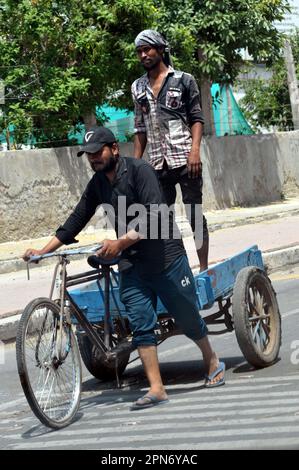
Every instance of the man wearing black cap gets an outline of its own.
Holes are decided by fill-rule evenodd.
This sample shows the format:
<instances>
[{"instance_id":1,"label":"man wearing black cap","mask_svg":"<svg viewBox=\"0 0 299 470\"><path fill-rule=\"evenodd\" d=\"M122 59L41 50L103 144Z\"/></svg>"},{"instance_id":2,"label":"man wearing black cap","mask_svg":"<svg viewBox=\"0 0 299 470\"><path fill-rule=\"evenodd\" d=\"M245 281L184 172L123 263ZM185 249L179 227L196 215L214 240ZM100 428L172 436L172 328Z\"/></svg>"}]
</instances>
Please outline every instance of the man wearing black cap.
<instances>
[{"instance_id":1,"label":"man wearing black cap","mask_svg":"<svg viewBox=\"0 0 299 470\"><path fill-rule=\"evenodd\" d=\"M83 146L78 155L86 154L90 164L95 173L86 188L78 204L64 224L57 229L56 234L44 248L40 250L29 248L22 257L26 261L30 256L43 254L54 251L61 246L76 242L75 238L94 214L98 206L108 204L114 209L116 240L104 240L99 255L108 259L114 258L120 255L119 269L120 275L120 297L126 308L133 336L133 346L137 347L150 385L149 392L132 405L132 410L146 408L167 402L167 395L160 375L155 334L157 318L155 308L158 295L167 309L171 313L184 333L196 343L202 352L208 374L206 386L212 387L224 384L224 364L219 361L208 340L206 326L198 311L194 279L189 265L181 238L175 238L175 228L170 213L167 234L164 238L161 228L154 239L151 235L151 223L161 226L163 221L161 205L162 197L156 173L150 165L143 161L132 158L121 157L115 137L110 130L102 127L94 127L85 134ZM124 198L124 210L119 210L119 198ZM136 213L146 213L136 221Z\"/></svg>"},{"instance_id":2,"label":"man wearing black cap","mask_svg":"<svg viewBox=\"0 0 299 470\"><path fill-rule=\"evenodd\" d=\"M135 107L135 124L134 155L137 159L142 158L146 145L150 164L157 170L159 178L167 205L171 206L175 203L176 195L176 183L180 184L187 215L192 228L197 247L197 251L201 270L207 269L208 263L209 236L205 216L201 217L202 191L202 168L200 156L200 145L203 129L203 119L199 89L193 75L172 69L168 43L159 32L152 30L143 30L135 39L136 50L140 61L147 73L135 81L132 86L132 94ZM196 221L196 214L200 214L200 219Z\"/></svg>"}]
</instances>

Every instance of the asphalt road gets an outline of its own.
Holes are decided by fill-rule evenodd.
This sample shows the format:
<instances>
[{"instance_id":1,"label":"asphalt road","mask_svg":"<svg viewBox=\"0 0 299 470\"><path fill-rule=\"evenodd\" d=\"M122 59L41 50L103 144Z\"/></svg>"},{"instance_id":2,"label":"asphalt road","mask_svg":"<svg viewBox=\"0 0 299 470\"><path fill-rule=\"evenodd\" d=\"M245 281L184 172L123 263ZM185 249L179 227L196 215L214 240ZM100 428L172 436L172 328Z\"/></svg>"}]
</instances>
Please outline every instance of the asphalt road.
<instances>
[{"instance_id":1,"label":"asphalt road","mask_svg":"<svg viewBox=\"0 0 299 470\"><path fill-rule=\"evenodd\" d=\"M299 267L291 272L279 273L273 277L282 316L283 335L279 361L267 369L255 370L244 360L233 332L212 339L212 343L227 366L226 386L210 390L203 388L203 373L201 359L194 344L182 336L171 338L158 347L162 373L170 398L168 404L148 410L133 412L129 411L129 405L147 389L139 360L130 365L124 376L124 387L118 391L112 384L104 385L85 373L81 405L76 421L68 427L58 431L52 431L41 425L33 415L24 398L17 375L14 345L8 345L0 351L0 449L151 449L175 450L192 449L299 449Z\"/></svg>"}]
</instances>

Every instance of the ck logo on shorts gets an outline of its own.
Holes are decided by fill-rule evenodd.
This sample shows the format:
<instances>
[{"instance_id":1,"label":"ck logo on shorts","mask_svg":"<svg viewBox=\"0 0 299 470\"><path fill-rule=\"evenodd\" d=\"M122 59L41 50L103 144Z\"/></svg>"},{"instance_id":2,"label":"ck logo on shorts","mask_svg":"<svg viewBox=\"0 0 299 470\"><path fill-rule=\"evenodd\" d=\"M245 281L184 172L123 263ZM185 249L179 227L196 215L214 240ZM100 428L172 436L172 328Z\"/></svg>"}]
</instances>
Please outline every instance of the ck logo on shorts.
<instances>
[{"instance_id":1,"label":"ck logo on shorts","mask_svg":"<svg viewBox=\"0 0 299 470\"><path fill-rule=\"evenodd\" d=\"M185 276L181 281L182 288L183 287L188 287L186 286L190 285L190 281L189 277Z\"/></svg>"}]
</instances>

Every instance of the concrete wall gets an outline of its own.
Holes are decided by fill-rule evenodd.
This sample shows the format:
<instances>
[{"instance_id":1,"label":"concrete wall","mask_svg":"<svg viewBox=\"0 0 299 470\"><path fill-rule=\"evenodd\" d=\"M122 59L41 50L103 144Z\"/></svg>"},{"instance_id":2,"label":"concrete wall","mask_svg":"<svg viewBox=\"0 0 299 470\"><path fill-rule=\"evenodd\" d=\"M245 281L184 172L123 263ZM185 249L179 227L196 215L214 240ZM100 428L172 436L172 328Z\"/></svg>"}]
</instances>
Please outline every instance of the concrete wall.
<instances>
[{"instance_id":1,"label":"concrete wall","mask_svg":"<svg viewBox=\"0 0 299 470\"><path fill-rule=\"evenodd\" d=\"M299 192L299 131L286 133L266 134L251 136L230 136L219 138L206 138L203 144L204 182L204 206L208 209L213 209L237 206L252 206L279 200L284 196L292 196Z\"/></svg>"},{"instance_id":2,"label":"concrete wall","mask_svg":"<svg viewBox=\"0 0 299 470\"><path fill-rule=\"evenodd\" d=\"M92 173L85 158L76 158L77 147L66 148L0 152L0 242L38 237L50 234L63 222L78 200ZM299 131L294 132L252 136L230 136L219 138L205 138L202 147L202 154L204 178L204 210L237 206L250 206L280 200L282 195L291 196L299 193ZM130 155L132 151L132 144L123 144L120 151L124 155Z\"/></svg>"}]
</instances>

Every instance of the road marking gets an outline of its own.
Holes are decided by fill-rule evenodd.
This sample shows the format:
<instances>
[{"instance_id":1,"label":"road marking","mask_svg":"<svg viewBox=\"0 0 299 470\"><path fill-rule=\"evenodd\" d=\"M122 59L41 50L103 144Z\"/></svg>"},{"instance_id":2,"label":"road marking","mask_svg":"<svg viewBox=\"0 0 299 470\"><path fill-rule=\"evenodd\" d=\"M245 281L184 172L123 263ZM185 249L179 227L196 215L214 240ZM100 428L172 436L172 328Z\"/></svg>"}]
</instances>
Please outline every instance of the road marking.
<instances>
[{"instance_id":1,"label":"road marking","mask_svg":"<svg viewBox=\"0 0 299 470\"><path fill-rule=\"evenodd\" d=\"M198 431L195 429L190 432L174 432L164 431L160 433L155 431L154 433L149 432L149 429L144 429L147 431L142 435L129 435L126 429L127 439L132 443L143 443L156 441L164 443L167 436L167 441L171 441L175 439L179 439L184 441L192 439L199 440L212 438L213 440L218 438L240 436L263 436L271 434L288 434L299 433L299 425L291 425L272 427L260 427L257 422L257 427L253 428L247 427L243 429L238 428L236 429L218 429ZM106 437L102 437L101 430L95 428L95 432L101 435L97 438L85 438L66 440L67 439L51 441L48 436L46 442L40 441L26 443L14 446L14 450L23 448L30 449L56 447L68 447L70 444L79 448L93 444L100 445L103 450L103 444L118 443L124 444L124 435L117 436L113 435L114 430L111 431L112 436ZM189 423L185 423L187 428L193 427ZM299 435L295 442L299 445ZM201 423L196 424L199 428Z\"/></svg>"},{"instance_id":2,"label":"road marking","mask_svg":"<svg viewBox=\"0 0 299 470\"><path fill-rule=\"evenodd\" d=\"M299 313L299 309L295 309L295 310L290 311L282 315L282 319L284 319L285 318Z\"/></svg>"},{"instance_id":3,"label":"road marking","mask_svg":"<svg viewBox=\"0 0 299 470\"><path fill-rule=\"evenodd\" d=\"M274 450L289 448L298 449L299 445L299 439L289 437L288 438L260 439L256 440L250 439L232 441L234 440L228 440L222 441L218 439L216 441L204 443L180 443L182 442L175 443L174 441L169 445L163 444L163 450L209 450L222 450L231 449L235 450L240 449L246 450L247 449L276 449ZM140 449L145 450L156 450L158 446L127 447L113 446L113 444L109 446L109 450L136 450Z\"/></svg>"},{"instance_id":4,"label":"road marking","mask_svg":"<svg viewBox=\"0 0 299 470\"><path fill-rule=\"evenodd\" d=\"M213 411L217 410L218 417L221 418L222 411L233 409L234 415L241 408L245 408L254 410L259 407L263 407L265 412L271 412L276 414L279 412L271 407L275 407L289 405L287 406L293 405L295 412L299 411L299 398L283 398L283 393L281 393L281 399L253 400L246 402L221 403L213 404L213 402L203 404L200 399L195 403L190 401L181 405L173 400L170 401L169 405L159 407L159 417L167 420L169 411L182 412L184 417L186 413L189 413L193 412L194 414L204 412L205 408L211 407ZM129 409L129 403L126 402L114 410L110 409L106 414L107 419L115 417L119 419L127 414L128 419L138 420L138 415L132 413ZM153 409L149 409L147 410L143 410L144 415L143 416L150 420ZM58 431L60 435L67 431L62 430ZM299 416L296 415L296 419L299 425ZM13 436L15 440L23 437ZM283 421L283 416L280 415L280 420ZM99 423L101 423L101 418L99 414ZM92 409L97 409L96 404ZM242 395L240 395L238 399L242 399ZM84 421L82 421L82 426L84 426ZM181 424L181 422L178 426L178 430Z\"/></svg>"},{"instance_id":5,"label":"road marking","mask_svg":"<svg viewBox=\"0 0 299 470\"><path fill-rule=\"evenodd\" d=\"M299 399L297 390L285 389L298 384L299 374L282 377L245 377L229 381L230 385L213 390L198 389L199 383L192 389L184 387L184 396L176 394L176 388L182 389L182 384L170 387L175 396L170 393L170 404L156 409L145 410L140 414L128 411L133 392L112 392L108 397L113 403L104 403L104 396L100 394L98 404L97 397L92 396L93 404L90 397L83 398L80 411L84 414L84 418L55 433L48 431L32 416L32 436L25 440L23 436L24 429L29 427L27 416L22 419L13 417L10 428L4 423L6 429L0 429L3 438L7 443L6 448L15 449L64 448L115 448L132 449L151 447L156 449L163 440L163 449L171 449L185 447L191 449L195 446L202 448L264 448L268 437L269 447L274 447L275 438L281 447L299 446ZM292 439L287 438L285 434L292 435ZM18 430L13 424L18 423ZM23 429L19 428L23 423ZM15 400L12 404L20 400Z\"/></svg>"},{"instance_id":6,"label":"road marking","mask_svg":"<svg viewBox=\"0 0 299 470\"><path fill-rule=\"evenodd\" d=\"M246 386L246 390L255 390L265 388L280 387L282 382L290 382L288 383L284 383L283 386L291 385L292 380L299 381L299 375L293 375L295 376L277 377L255 377L241 376L231 380L226 380L226 386L210 390L203 388L203 381L200 380L191 384L184 384L184 392L189 394L194 393L202 393L211 395L218 394L222 396L235 391L244 391L244 386L238 386L241 384L252 384L252 386L248 385ZM111 390L104 390L99 393L107 392L109 391L109 398L111 399L115 397L115 399L120 398L121 392ZM171 390L182 389L182 384L167 384L167 391ZM149 389L146 387L141 387L136 393L146 392ZM85 398L81 400L83 405ZM263 385L263 381L267 383ZM88 393L86 397L90 397ZM84 392L85 395L88 392Z\"/></svg>"},{"instance_id":7,"label":"road marking","mask_svg":"<svg viewBox=\"0 0 299 470\"><path fill-rule=\"evenodd\" d=\"M235 380L227 380L226 383L232 385L236 383L241 383L258 382L256 383L265 382L279 382L294 381L292 380L298 381L299 379L299 375L288 375L290 376L278 377L263 377L243 378L238 378ZM218 392L220 392L219 387L217 391Z\"/></svg>"},{"instance_id":8,"label":"road marking","mask_svg":"<svg viewBox=\"0 0 299 470\"><path fill-rule=\"evenodd\" d=\"M229 401L233 400L237 400L241 398L250 400L256 398L266 398L293 397L299 402L299 394L297 390L292 391L268 392L259 392L236 394L222 394L214 395L208 394L208 396L203 396L203 394L196 392L196 397L194 392L183 398L178 398L169 396L172 404L182 403L186 402L186 403L190 402L190 398L192 398L192 403L210 403L214 404L219 401L223 401L224 399ZM128 404L128 402L119 402L114 404L117 406L118 405Z\"/></svg>"},{"instance_id":9,"label":"road marking","mask_svg":"<svg viewBox=\"0 0 299 470\"><path fill-rule=\"evenodd\" d=\"M93 424L93 419L101 421L101 424L109 424L114 422L116 423L124 421L126 422L130 419L136 420L131 413L125 416L123 415L116 418L109 417L107 420L100 417L99 412L90 412L91 408L86 409L84 406L84 402L82 400L82 405L79 410L84 413L89 421L84 420L84 426L88 423ZM33 415L22 418L18 417L12 417L8 419L1 419L0 427L9 424L12 426L14 422L21 424L32 422L34 418ZM272 412L272 410L268 410L263 407L250 410L236 410L236 414L246 415L255 413L260 414ZM246 389L247 393L251 389L256 391L257 389L266 389L270 387L281 387L280 383L275 385L269 385L247 386ZM278 412L299 412L297 404L290 407L280 407ZM199 414L204 417L213 417L218 415L218 412L209 412ZM82 426L82 420L72 423L72 427ZM232 411L226 411L222 410L221 415L230 415ZM144 419L149 420L148 414L146 417L141 414L137 420ZM234 391L244 391L244 387L234 387ZM160 419L159 415L157 416L154 415L149 418L152 420ZM106 402L101 405L96 405L97 409L101 406L108 408ZM175 418L178 416L169 414L168 413L167 418ZM189 396L199 392L197 391L187 393ZM283 397L285 392L284 391L280 393ZM173 399L170 395L171 403L173 403ZM195 414L191 413L190 418ZM226 396L222 398L230 398ZM285 386L290 384L283 384Z\"/></svg>"},{"instance_id":10,"label":"road marking","mask_svg":"<svg viewBox=\"0 0 299 470\"><path fill-rule=\"evenodd\" d=\"M286 404L291 404L295 405L299 407L299 398L289 398L287 401L283 399L283 394L281 394L282 399L258 400L252 400L249 402L218 403L214 406L212 401L209 403L205 403L205 405L209 405L214 408L222 409L239 408L248 408L252 407L265 406L265 409L269 409L270 406L278 406ZM181 406L179 404L175 406L176 411L189 411L193 409L194 411L199 410L203 410L203 406L201 401L199 398L198 403L195 404L193 400L191 403L189 398L189 402L187 402ZM112 409L109 410L110 412L109 416L115 415L119 415L120 411L124 412L123 411L124 408L129 408L130 403L123 403L121 407L120 406L116 409L112 410ZM172 403L172 399L168 406L159 406L159 414L161 415L169 412L169 407ZM152 409L144 409L143 413L148 413L152 412ZM243 395L239 395L239 399L241 399ZM131 417L131 411L130 414Z\"/></svg>"},{"instance_id":11,"label":"road marking","mask_svg":"<svg viewBox=\"0 0 299 470\"><path fill-rule=\"evenodd\" d=\"M103 419L98 413L86 413L87 419L76 421L68 428L73 430L77 428L79 433L85 427L97 426L111 425L114 423L118 425L123 423L129 429L134 429L133 426L137 426L137 427L145 422L149 425L153 422L162 420L159 414L148 416L150 415L141 415L137 417L131 413L124 416L123 412L119 417ZM185 420L189 418L193 420L196 418L200 420L210 418L216 418L218 423L218 418L224 418L224 425L227 421L227 417L233 416L231 410L222 410L220 415L218 410L216 411L212 411L204 412L200 409L197 413L192 410L183 415ZM274 418L272 409L266 409L263 407L246 410L235 410L233 413L234 416L240 416L240 425L242 422L242 416L247 417L253 416L249 419L255 420L256 423L260 423L260 415L263 415L262 418L267 419L267 415ZM296 404L292 406L280 406L278 418L280 422L285 420L284 414L289 413L296 414L297 419L299 419L299 408ZM176 412L171 414L167 413L167 422L177 421L179 416ZM34 417L17 420L17 422L19 427L29 422L33 423ZM15 429L12 420L6 420L11 424L10 428L0 428L1 432L9 430L15 433ZM64 430L59 430L59 435ZM9 436L15 438L14 434ZM104 431L103 427L100 432ZM4 424L1 420L1 425Z\"/></svg>"},{"instance_id":12,"label":"road marking","mask_svg":"<svg viewBox=\"0 0 299 470\"><path fill-rule=\"evenodd\" d=\"M292 376L278 377L262 377L242 378L237 378L233 380L226 380L226 385L232 385L249 383L272 382L278 382L299 381L299 375L290 375ZM16 406L22 403L27 404L25 397L6 403L0 405L0 411L8 409ZM228 387L221 387L213 390L213 395L218 393L222 395L227 393L231 393L233 391ZM202 382L198 381L195 384L184 386L186 393L195 388L197 391ZM168 390L174 390L178 388L181 389L183 385L179 384L171 384L166 386ZM119 397L121 393L112 391L110 397L114 396ZM203 389L203 393L207 393L211 394L211 390ZM104 392L106 390L101 390L99 394ZM147 390L147 388L143 388L140 390ZM84 397L82 400L82 406L84 401Z\"/></svg>"},{"instance_id":13,"label":"road marking","mask_svg":"<svg viewBox=\"0 0 299 470\"><path fill-rule=\"evenodd\" d=\"M136 423L135 430L132 425L126 426L119 426L102 428L99 434L98 426L91 428L81 428L76 431L72 430L59 430L59 437L88 436L100 435L100 441L115 440L110 436L104 436L107 434L111 434L116 433L120 434L125 431L128 432L136 432L136 437L143 441L143 437L137 435L137 434L146 432L146 433L165 430L168 437L168 431L169 427L173 428L173 423L167 421L162 423L150 424L145 423L141 425ZM262 425L269 425L270 430L277 434L276 427L273 429L272 425L279 423L279 427L284 429L285 433L285 426L281 426L283 424L291 424L289 431L293 428L292 423L299 424L299 416L295 416L283 417L279 416L262 419L249 418L217 420L217 429L221 426L225 425L225 435L238 435L247 434L248 428L228 429L231 426L247 426L256 425L259 427ZM206 423L201 421L197 422L192 421L188 423L184 422L180 424L180 430L186 429L190 430L194 429L194 433L198 433L199 437L205 437L205 432L210 433L213 438L214 435L223 437L223 430L219 435L219 430L215 429L199 431L197 429L210 428L215 428L215 422ZM48 435L48 441L50 445L53 442L50 435ZM24 438L21 436L15 436L16 441ZM5 435L3 439L9 439L13 436ZM119 442L123 437L124 436L119 436ZM299 430L299 426L295 426L297 430ZM131 439L132 435L127 438ZM253 429L249 432L252 433Z\"/></svg>"},{"instance_id":14,"label":"road marking","mask_svg":"<svg viewBox=\"0 0 299 470\"><path fill-rule=\"evenodd\" d=\"M225 395L237 391L244 391L244 386L238 384L241 383L245 380L249 383L255 380L253 375L252 378L243 377L232 380L227 380L226 383L230 387L224 387L216 388L212 390L203 388L203 382L200 380L191 384L184 384L184 392L189 394L196 393L212 394L216 394ZM107 389L92 395L95 398L100 398L104 392L109 392L109 400L119 400L123 396L128 396L133 397L132 393L125 390L113 390ZM246 386L246 391L254 390L254 391L273 388L282 386L280 383L270 383L276 378L270 378L270 382L265 384L254 384ZM167 390L173 390L177 388L183 389L181 384L170 384L166 386ZM144 391L148 391L148 388L144 387L132 392L135 394L140 394ZM83 404L86 396L88 400L91 395L89 392L84 392L82 396L82 402ZM286 381L290 383L283 383L284 387L291 385L292 378L288 377ZM280 377L278 381L282 381ZM299 380L299 377L294 380Z\"/></svg>"},{"instance_id":15,"label":"road marking","mask_svg":"<svg viewBox=\"0 0 299 470\"><path fill-rule=\"evenodd\" d=\"M184 390L184 396L177 398L170 396L170 406L160 407L158 414L154 414L157 410L144 410L141 417L131 413L129 409L132 392L101 390L92 395L95 402L90 405L91 393L86 391L87 398L83 398L81 410L89 421L80 420L72 425L72 427L61 430L54 436L73 435L79 437L83 428L83 435L96 434L96 429L91 432L85 427L88 423L96 425L99 438L83 439L82 445L97 445L102 443L102 434L113 433L118 429L122 436L104 437L114 446L113 442L124 444L123 431L139 433L140 426L155 430L166 425L177 431L174 438L180 441L177 446L182 442L188 442L188 434L180 430L184 428L192 428L193 424L188 426L185 419L198 417L198 422L193 425L205 428L215 426L215 433L219 430L219 422L223 423L222 430L223 436L231 436L227 432L227 423L233 426L256 424L258 431L261 424L273 424L279 421L280 427L269 426L268 433L278 434L277 428L283 434L287 432L297 432L298 426L283 426L284 422L296 424L299 420L299 416L285 416L286 412L293 414L299 412L299 401L298 392L293 390L285 392L286 386L295 385L299 379L299 375L290 375L283 377L255 377L256 371L250 371L244 375L239 375L232 380L226 380L228 386L210 390L198 388L203 384L201 380L191 384L175 384L167 386L168 391ZM25 440L21 435L14 435L21 430L11 428L12 435L7 435L8 428L2 431L6 434L5 439L14 439L25 449L29 448L52 447L56 441L51 441L52 434L47 433L44 437L47 442L33 442L34 436L21 445L20 440ZM242 448L259 445L264 448L265 439L251 439L232 441L220 441L217 437L217 444L225 446L230 442L233 448ZM196 346L191 343L160 352L159 357L165 357L185 351ZM27 404L24 397L0 405L0 411L15 408L21 403ZM277 439L280 445L289 446L293 445L299 447L299 434L297 439ZM98 398L96 394L100 395L103 401L103 392L111 392L110 398L114 397L114 402L95 403ZM33 426L39 423L32 414L32 418L27 417L22 419L12 417L11 421L19 424L30 420ZM57 447L75 446L76 439L64 442L60 441ZM104 429L99 428L103 424L122 423L127 425ZM288 311L283 315L282 319L299 314L299 309ZM140 435L132 437L137 446L140 441L144 441ZM241 400L237 403L223 403L224 400ZM202 423L202 418L211 418L211 423ZM120 396L124 392L126 401L119 401ZM269 445L273 447L275 439L268 439ZM211 448L218 448L213 442L208 443ZM200 440L202 436L195 432L194 436ZM207 443L203 442L199 445L207 449ZM157 434L153 432L152 441L156 440ZM204 431L203 440L210 437ZM167 439L169 443L171 434L167 432ZM277 387L282 387L282 392L276 391ZM127 442L131 441L132 436L128 435ZM247 433L238 432L238 435L247 435ZM94 422L90 421L91 416L95 417ZM221 337L231 335L231 333L227 333ZM163 419L163 424L156 422ZM256 436L261 434L255 430ZM168 448L173 448L170 443ZM217 428L214 424L217 420ZM82 444L80 439L78 446ZM90 414L89 410L94 410ZM103 410L103 420L101 416ZM74 434L64 434L70 432ZM168 447L163 445L163 449Z\"/></svg>"},{"instance_id":16,"label":"road marking","mask_svg":"<svg viewBox=\"0 0 299 470\"><path fill-rule=\"evenodd\" d=\"M0 405L0 411L5 410L9 408L15 407L15 406L20 404L23 403L27 403L25 397L19 399L6 403Z\"/></svg>"},{"instance_id":17,"label":"road marking","mask_svg":"<svg viewBox=\"0 0 299 470\"><path fill-rule=\"evenodd\" d=\"M248 379L248 376L244 378L241 376L236 378L232 380L226 380L226 385L233 386L237 384L258 383L265 383L276 382L278 383L292 381L299 381L299 375L280 377L257 377L253 376ZM217 394L230 393L232 390L232 388L226 387L221 387L211 390L206 389L202 389L204 393L208 393L209 394L213 393ZM184 384L184 390L188 391L191 389L196 389L198 392L198 387L202 385L202 382L198 381L198 382L191 384ZM182 384L167 384L167 390L182 389ZM144 388L140 390L147 390L147 388ZM299 391L298 394L299 397Z\"/></svg>"},{"instance_id":18,"label":"road marking","mask_svg":"<svg viewBox=\"0 0 299 470\"><path fill-rule=\"evenodd\" d=\"M89 420L82 422L78 421L72 424L72 427L80 427L82 430L82 424L87 425L91 425L119 423L129 424L136 423L141 423L144 421L148 423L161 420L160 414L152 415L144 415L137 417L130 412L126 416L122 413L121 417L116 418L110 417L106 419L101 418L98 413L85 414ZM281 420L283 420L283 413L294 413L299 419L299 409L298 405L292 405L290 406L280 406L278 413L270 408L260 407L261 408L256 407L252 409L237 409L233 411L234 416L241 416L262 415L266 418L270 414L279 414ZM219 415L219 410L213 411L204 411L201 409L197 413L193 410L184 413L184 420L187 418L193 418L198 417L199 419L206 418L214 418L231 416L232 414L231 410L221 410L221 415ZM168 412L167 416L167 420L177 420L179 415L176 412L172 414ZM258 421L261 418L257 418Z\"/></svg>"}]
</instances>

